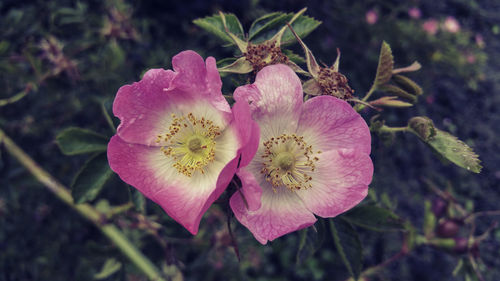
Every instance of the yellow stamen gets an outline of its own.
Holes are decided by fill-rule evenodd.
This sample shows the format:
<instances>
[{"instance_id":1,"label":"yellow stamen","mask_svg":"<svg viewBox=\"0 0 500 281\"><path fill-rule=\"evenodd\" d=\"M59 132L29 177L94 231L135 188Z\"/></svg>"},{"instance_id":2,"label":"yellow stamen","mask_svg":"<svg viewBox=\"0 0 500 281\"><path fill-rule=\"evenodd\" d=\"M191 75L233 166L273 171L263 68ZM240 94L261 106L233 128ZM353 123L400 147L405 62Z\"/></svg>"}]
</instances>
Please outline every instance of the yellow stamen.
<instances>
[{"instance_id":1,"label":"yellow stamen","mask_svg":"<svg viewBox=\"0 0 500 281\"><path fill-rule=\"evenodd\" d=\"M263 143L265 153L261 154L263 166L260 172L265 175L266 180L271 183L274 191L276 192L278 187L283 186L288 188L293 191L294 190L306 189L311 187L312 177L308 174L316 169L315 163L320 160L314 153L311 145L307 144L302 136L298 136L294 134L283 134L277 137L273 137ZM317 150L316 154L320 154L322 152Z\"/></svg>"},{"instance_id":2,"label":"yellow stamen","mask_svg":"<svg viewBox=\"0 0 500 281\"><path fill-rule=\"evenodd\" d=\"M215 157L215 138L221 134L220 127L215 125L213 121L205 119L204 117L198 118L192 113L189 113L185 116L177 116L174 114L171 115L172 120L167 133L158 135L156 142L163 144L161 150L167 157L171 157L175 162L173 165L178 172L191 177L196 170L203 174L206 165L214 161Z\"/></svg>"}]
</instances>

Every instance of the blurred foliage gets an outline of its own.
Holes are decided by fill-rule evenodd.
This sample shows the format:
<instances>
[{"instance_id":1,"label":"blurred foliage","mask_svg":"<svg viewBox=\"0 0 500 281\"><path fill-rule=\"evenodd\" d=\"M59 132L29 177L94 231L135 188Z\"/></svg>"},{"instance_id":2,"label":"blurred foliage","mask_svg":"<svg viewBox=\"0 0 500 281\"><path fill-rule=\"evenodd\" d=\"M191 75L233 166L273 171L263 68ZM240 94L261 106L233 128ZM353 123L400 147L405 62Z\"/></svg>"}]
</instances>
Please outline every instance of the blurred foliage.
<instances>
[{"instance_id":1,"label":"blurred foliage","mask_svg":"<svg viewBox=\"0 0 500 281\"><path fill-rule=\"evenodd\" d=\"M361 97L372 86L382 40L388 42L396 59L396 67L406 66L418 59L423 70L407 75L421 85L424 92L411 110L387 109L380 113L389 125L404 126L412 116L429 116L437 126L460 138L480 155L484 168L478 176L465 170L438 162L432 152L412 134L374 136L372 155L375 173L368 201L372 201L418 226L424 223L424 200L435 197L424 179L431 179L440 187L453 186L455 194L465 205L480 211L498 209L500 174L497 152L500 148L500 96L496 93L500 88L500 38L499 4L492 0L480 1L454 0L440 1L416 0L403 3L394 0L378 1L254 1L119 1L17 1L1 0L0 8L0 101L25 92L23 100L0 107L0 126L24 149L58 179L69 185L90 155L65 156L60 152L54 139L66 127L88 128L108 137L114 133L109 127L117 121L105 114L119 87L137 80L146 69L158 67L170 68L171 57L184 49L192 49L203 55L221 59L234 56L233 48L219 47L222 42L191 23L194 19L211 15L221 11L234 13L240 20L244 30L249 30L252 21L269 12L295 12L307 6L307 15L321 21L321 25L304 40L319 62L333 62L337 46L342 52L341 70L348 78L356 96ZM343 280L350 276L328 227L317 225L328 233L327 238L316 237L311 230L289 234L262 247L246 229L230 218L241 258L238 263L227 228L226 205L214 205L204 217L199 234L193 237L152 202L146 200L145 215L129 212L109 219L117 223L144 253L168 273L170 264L179 265L186 280ZM141 273L124 258L113 245L96 230L45 190L23 169L0 148L0 280L145 280ZM451 255L430 247L423 247L389 267L379 278L389 280L462 280L473 268L465 256ZM363 245L363 268L378 264L399 251L400 232L376 232L362 228L351 220ZM96 205L103 211L134 199L137 210L143 208L143 199L112 175L106 182ZM500 229L479 246L485 280L500 280L500 261L496 256L500 248ZM223 93L231 93L238 84L249 82L234 76L226 76ZM449 32L443 28L446 18L452 16L461 24L459 32ZM493 218L478 218L477 233L485 233ZM439 26L435 34L424 31L423 23L435 19ZM408 11L416 6L421 11L420 18L411 17ZM290 46L295 54L304 54L298 44ZM367 12L377 20L370 25ZM323 239L321 248L314 244Z\"/></svg>"}]
</instances>

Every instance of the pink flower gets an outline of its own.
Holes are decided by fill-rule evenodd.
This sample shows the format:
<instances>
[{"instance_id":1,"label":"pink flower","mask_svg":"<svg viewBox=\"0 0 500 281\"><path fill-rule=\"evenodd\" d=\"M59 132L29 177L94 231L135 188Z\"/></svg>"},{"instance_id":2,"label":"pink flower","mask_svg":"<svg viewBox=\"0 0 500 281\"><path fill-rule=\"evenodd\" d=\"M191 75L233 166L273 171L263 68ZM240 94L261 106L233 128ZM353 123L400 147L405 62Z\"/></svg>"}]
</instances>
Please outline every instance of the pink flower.
<instances>
[{"instance_id":1,"label":"pink flower","mask_svg":"<svg viewBox=\"0 0 500 281\"><path fill-rule=\"evenodd\" d=\"M301 82L293 70L283 64L264 67L257 75L255 83L237 88L234 94L236 101L249 101L253 119L259 124L261 135L257 141L259 145L256 155L247 166L240 164L241 170L237 173L242 182L242 188L230 198L230 205L237 219L250 230L258 241L264 244L283 235L314 224L316 220L315 214L321 217L334 217L358 204L367 195L368 185L372 180L373 166L370 158L371 142L370 132L367 125L360 115L346 102L331 96L317 96L303 103L303 94Z\"/></svg>"},{"instance_id":2,"label":"pink flower","mask_svg":"<svg viewBox=\"0 0 500 281\"><path fill-rule=\"evenodd\" d=\"M443 29L451 33L456 33L460 30L460 26L458 22L454 17L448 16L445 20L443 24Z\"/></svg>"},{"instance_id":3,"label":"pink flower","mask_svg":"<svg viewBox=\"0 0 500 281\"><path fill-rule=\"evenodd\" d=\"M434 19L430 19L425 21L424 22L422 26L422 27L424 31L431 35L435 35L437 33L439 26L439 24L437 20Z\"/></svg>"},{"instance_id":4,"label":"pink flower","mask_svg":"<svg viewBox=\"0 0 500 281\"><path fill-rule=\"evenodd\" d=\"M413 7L408 10L408 15L411 17L409 18L418 19L421 17L421 13L420 9L416 7Z\"/></svg>"},{"instance_id":5,"label":"pink flower","mask_svg":"<svg viewBox=\"0 0 500 281\"><path fill-rule=\"evenodd\" d=\"M147 71L141 81L120 88L113 104L113 112L121 121L116 135L112 137L108 145L108 159L111 169L117 173L123 181L133 186L164 209L168 215L181 224L192 234L196 234L203 214L225 189L235 173L240 155L245 150L245 159L252 157L252 151L245 147L252 124L250 120L248 103L235 103L238 114L236 118L221 93L221 81L214 58L210 57L204 62L202 57L192 51L184 51L173 57L172 63L174 70L154 69Z\"/></svg>"},{"instance_id":6,"label":"pink flower","mask_svg":"<svg viewBox=\"0 0 500 281\"><path fill-rule=\"evenodd\" d=\"M374 10L370 10L366 12L365 17L366 22L371 25L375 24L378 20L378 15L376 11Z\"/></svg>"}]
</instances>

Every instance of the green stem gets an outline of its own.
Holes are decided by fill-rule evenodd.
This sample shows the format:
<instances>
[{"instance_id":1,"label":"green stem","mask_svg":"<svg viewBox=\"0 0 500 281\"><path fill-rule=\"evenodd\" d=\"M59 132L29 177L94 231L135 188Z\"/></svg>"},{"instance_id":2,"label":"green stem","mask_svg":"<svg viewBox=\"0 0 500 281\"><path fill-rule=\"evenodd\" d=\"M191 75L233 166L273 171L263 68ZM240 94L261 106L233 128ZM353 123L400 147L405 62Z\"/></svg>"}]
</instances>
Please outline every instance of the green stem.
<instances>
[{"instance_id":1,"label":"green stem","mask_svg":"<svg viewBox=\"0 0 500 281\"><path fill-rule=\"evenodd\" d=\"M375 85L372 85L372 86L369 90L361 100L362 102L366 102L371 96L375 91L376 89ZM364 104L358 104L355 106L355 110L358 112L359 112L366 107L365 106Z\"/></svg>"},{"instance_id":2,"label":"green stem","mask_svg":"<svg viewBox=\"0 0 500 281\"><path fill-rule=\"evenodd\" d=\"M383 133L387 132L385 133L401 132L405 132L409 130L409 128L405 126L406 127L390 127L383 125L378 131Z\"/></svg>"},{"instance_id":3,"label":"green stem","mask_svg":"<svg viewBox=\"0 0 500 281\"><path fill-rule=\"evenodd\" d=\"M0 129L0 144L3 143L7 151L15 158L39 181L45 186L61 200L76 211L102 231L104 235L108 237L121 251L126 257L148 276L150 280L159 281L165 281L157 267L133 245L123 233L113 224L103 224L102 214L88 204L75 204L71 195L67 188L60 183L53 177L44 170L20 148Z\"/></svg>"}]
</instances>

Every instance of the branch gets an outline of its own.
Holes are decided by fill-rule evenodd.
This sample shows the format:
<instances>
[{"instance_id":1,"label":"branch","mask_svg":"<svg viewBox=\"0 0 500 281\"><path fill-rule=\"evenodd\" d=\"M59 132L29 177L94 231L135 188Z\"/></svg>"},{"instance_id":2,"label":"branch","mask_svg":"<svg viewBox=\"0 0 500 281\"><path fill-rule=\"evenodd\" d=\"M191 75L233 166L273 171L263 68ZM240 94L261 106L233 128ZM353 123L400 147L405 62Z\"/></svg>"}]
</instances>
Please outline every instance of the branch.
<instances>
[{"instance_id":1,"label":"branch","mask_svg":"<svg viewBox=\"0 0 500 281\"><path fill-rule=\"evenodd\" d=\"M120 249L122 253L146 275L150 280L159 281L165 281L157 267L132 244L130 240L113 224L102 224L102 214L89 204L75 204L71 195L67 188L60 183L53 177L44 170L20 148L0 129L0 144L3 144L8 152L22 164L33 176L53 193L61 200L76 211L86 219L91 222Z\"/></svg>"}]
</instances>

